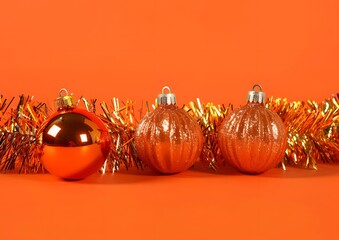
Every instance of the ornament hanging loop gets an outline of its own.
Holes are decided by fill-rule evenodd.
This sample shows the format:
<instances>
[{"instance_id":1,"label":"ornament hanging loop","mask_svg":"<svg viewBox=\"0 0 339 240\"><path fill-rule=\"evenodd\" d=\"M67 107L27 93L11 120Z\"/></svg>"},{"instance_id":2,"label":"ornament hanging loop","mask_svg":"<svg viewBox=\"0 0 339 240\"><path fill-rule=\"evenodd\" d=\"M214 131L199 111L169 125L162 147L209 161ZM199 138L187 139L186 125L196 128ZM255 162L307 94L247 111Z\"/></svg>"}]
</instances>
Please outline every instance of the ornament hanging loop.
<instances>
[{"instance_id":1,"label":"ornament hanging loop","mask_svg":"<svg viewBox=\"0 0 339 240\"><path fill-rule=\"evenodd\" d=\"M166 94L165 93L166 88L168 91L168 93L171 93L171 91L170 87L166 86L165 85L162 89L162 94Z\"/></svg>"},{"instance_id":2,"label":"ornament hanging loop","mask_svg":"<svg viewBox=\"0 0 339 240\"><path fill-rule=\"evenodd\" d=\"M65 88L61 88L59 92L59 98L58 96L55 100L55 105L58 110L65 108L73 107L74 103L74 101L72 95L69 95L67 89ZM64 96L63 94L64 92Z\"/></svg>"},{"instance_id":3,"label":"ornament hanging loop","mask_svg":"<svg viewBox=\"0 0 339 240\"><path fill-rule=\"evenodd\" d=\"M69 95L67 89L65 88L61 88L59 92L59 97L68 96ZM63 91L65 94L66 95L62 95Z\"/></svg>"},{"instance_id":4,"label":"ornament hanging loop","mask_svg":"<svg viewBox=\"0 0 339 240\"><path fill-rule=\"evenodd\" d=\"M252 86L252 91L249 91L247 97L247 102L250 103L255 103L264 104L266 95L263 91L262 93L262 89L261 85L257 84L256 84ZM258 87L259 88L259 92L254 89Z\"/></svg>"},{"instance_id":5,"label":"ornament hanging loop","mask_svg":"<svg viewBox=\"0 0 339 240\"><path fill-rule=\"evenodd\" d=\"M260 90L258 91L262 92L262 88L261 85L257 84L256 84L252 87L252 91L254 91L256 87L259 87Z\"/></svg>"},{"instance_id":6,"label":"ornament hanging loop","mask_svg":"<svg viewBox=\"0 0 339 240\"><path fill-rule=\"evenodd\" d=\"M163 104L167 105L176 104L176 98L175 94L172 93L170 87L166 86L165 85L162 89L162 93L158 95L157 99L157 103L160 105ZM168 93L165 93L166 92Z\"/></svg>"}]
</instances>

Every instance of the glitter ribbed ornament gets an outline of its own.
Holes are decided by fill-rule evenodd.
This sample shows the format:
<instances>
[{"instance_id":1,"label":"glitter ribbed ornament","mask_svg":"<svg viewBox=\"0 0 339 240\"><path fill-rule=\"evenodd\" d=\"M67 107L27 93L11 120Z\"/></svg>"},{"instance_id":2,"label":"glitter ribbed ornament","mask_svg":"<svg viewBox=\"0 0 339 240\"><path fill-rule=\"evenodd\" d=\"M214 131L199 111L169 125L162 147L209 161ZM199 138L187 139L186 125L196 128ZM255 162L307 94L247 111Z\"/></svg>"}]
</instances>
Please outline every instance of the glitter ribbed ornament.
<instances>
[{"instance_id":1,"label":"glitter ribbed ornament","mask_svg":"<svg viewBox=\"0 0 339 240\"><path fill-rule=\"evenodd\" d=\"M287 132L283 123L279 115L264 106L265 98L265 94L262 90L261 86L256 84L248 94L246 105L234 111L226 117L219 129L218 136L218 142L223 156L228 163L243 173L254 174L259 174L277 166L284 156L287 144ZM260 91L255 91L256 87L260 88Z\"/></svg>"},{"instance_id":2,"label":"glitter ribbed ornament","mask_svg":"<svg viewBox=\"0 0 339 240\"><path fill-rule=\"evenodd\" d=\"M184 110L176 106L176 100L175 96L171 91L169 87L164 87L158 97L157 100L159 106L152 112L148 113L141 121L136 129L135 138L136 148L138 156L151 168L156 171L166 174L177 173L186 170L192 166L198 159L202 150L203 142L203 136L198 122Z\"/></svg>"},{"instance_id":3,"label":"glitter ribbed ornament","mask_svg":"<svg viewBox=\"0 0 339 240\"><path fill-rule=\"evenodd\" d=\"M43 165L50 173L63 179L74 180L82 179L99 170L106 159L110 148L110 140L108 132L105 126L98 117L92 113L82 109L76 108L73 103L73 98L68 93L66 89L60 89L59 96L56 100L56 107L59 109L42 124L41 137L43 151L41 161Z\"/></svg>"}]
</instances>

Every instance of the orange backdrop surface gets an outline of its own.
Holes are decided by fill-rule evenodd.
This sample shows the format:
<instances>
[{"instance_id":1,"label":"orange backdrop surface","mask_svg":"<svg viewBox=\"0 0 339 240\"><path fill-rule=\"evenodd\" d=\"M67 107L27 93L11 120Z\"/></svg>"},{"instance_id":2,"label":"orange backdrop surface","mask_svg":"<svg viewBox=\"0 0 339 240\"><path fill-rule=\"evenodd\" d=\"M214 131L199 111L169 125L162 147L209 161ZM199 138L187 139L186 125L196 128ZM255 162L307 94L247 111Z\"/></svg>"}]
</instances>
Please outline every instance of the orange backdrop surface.
<instances>
[{"instance_id":1,"label":"orange backdrop surface","mask_svg":"<svg viewBox=\"0 0 339 240\"><path fill-rule=\"evenodd\" d=\"M112 97L127 98L137 101L152 101L164 85L169 85L177 95L179 105L199 97L204 102L244 104L247 92L254 83L260 83L268 96L286 97L290 100L322 100L339 91L339 0L287 0L283 1L261 0L218 1L196 0L182 0L160 1L154 0L94 1L86 0L32 1L15 0L0 2L0 92L7 98L24 94L34 95L36 99L51 103L61 87L65 87L76 95L106 100ZM259 176L244 176L233 171L222 174L192 171L170 176L155 176L125 173L102 177L95 175L81 182L65 182L48 175L0 175L0 235L8 239L95 239L100 237L126 239L238 239L336 239L339 233L337 228L339 192L338 166L324 165L318 172L293 169L285 173L278 168Z\"/></svg>"},{"instance_id":2,"label":"orange backdrop surface","mask_svg":"<svg viewBox=\"0 0 339 240\"><path fill-rule=\"evenodd\" d=\"M137 1L128 0L124 1L68 1L22 1L0 1L0 67L1 93L7 96L18 95L22 93L33 95L38 99L52 99L61 87L66 87L77 96L82 95L91 98L105 99L110 97L129 98L139 102L143 100L153 100L163 85L170 85L177 95L180 104L198 97L205 101L242 104L247 92L255 82L262 84L268 96L287 97L291 100L308 99L323 100L339 90L339 2L334 0L269 1L264 0L218 1L186 0L160 1L153 0Z\"/></svg>"}]
</instances>

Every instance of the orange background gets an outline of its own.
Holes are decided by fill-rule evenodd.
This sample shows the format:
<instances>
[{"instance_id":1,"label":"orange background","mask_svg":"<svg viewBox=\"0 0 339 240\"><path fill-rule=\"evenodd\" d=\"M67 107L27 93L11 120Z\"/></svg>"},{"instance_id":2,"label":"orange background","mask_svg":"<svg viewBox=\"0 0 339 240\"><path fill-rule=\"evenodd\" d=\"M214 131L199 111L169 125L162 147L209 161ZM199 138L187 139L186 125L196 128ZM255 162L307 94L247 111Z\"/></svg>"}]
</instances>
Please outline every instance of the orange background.
<instances>
[{"instance_id":1,"label":"orange background","mask_svg":"<svg viewBox=\"0 0 339 240\"><path fill-rule=\"evenodd\" d=\"M339 2L334 0L314 1L315 0L285 1L256 0L248 1L218 1L184 0L160 1L151 0L137 1L85 1L62 0L58 1L22 1L0 1L0 67L1 93L9 97L23 93L33 95L39 100L52 100L61 87L66 87L77 96L82 95L91 98L105 99L110 97L131 98L136 101L153 100L164 85L171 86L181 104L199 97L204 101L240 104L244 102L248 91L254 83L261 83L268 96L287 97L291 100L308 99L323 100L339 90Z\"/></svg>"},{"instance_id":2,"label":"orange background","mask_svg":"<svg viewBox=\"0 0 339 240\"><path fill-rule=\"evenodd\" d=\"M204 102L244 104L247 92L254 83L260 83L268 96L286 97L290 100L322 100L339 91L339 2L334 0L273 1L269 0L227 1L176 0L168 1L145 0L141 1L74 1L70 0L48 1L0 1L0 90L7 98L24 93L34 95L37 100L51 102L61 87L65 87L76 95L106 100L112 97L129 98L139 102L154 99L164 85L169 85L177 95L179 105L199 97ZM89 237L157 239L234 239L238 238L257 239L274 239L286 237L290 239L332 239L339 234L336 223L339 212L338 167L325 165L318 172L292 169L284 174L279 168L259 176L245 176L231 171L224 174L213 174L194 170L171 176L153 176L122 173L103 177L95 175L81 182L63 182L49 175L0 175L1 209L0 234L7 239L85 239Z\"/></svg>"}]
</instances>

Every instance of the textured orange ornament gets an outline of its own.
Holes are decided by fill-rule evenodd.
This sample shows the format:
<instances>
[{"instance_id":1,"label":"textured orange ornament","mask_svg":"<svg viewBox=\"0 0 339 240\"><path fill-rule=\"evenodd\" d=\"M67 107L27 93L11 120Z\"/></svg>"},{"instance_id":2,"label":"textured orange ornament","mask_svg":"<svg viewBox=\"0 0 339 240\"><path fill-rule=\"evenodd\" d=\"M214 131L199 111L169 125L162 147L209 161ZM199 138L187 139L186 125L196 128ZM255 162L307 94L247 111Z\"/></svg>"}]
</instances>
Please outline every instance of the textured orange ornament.
<instances>
[{"instance_id":1,"label":"textured orange ornament","mask_svg":"<svg viewBox=\"0 0 339 240\"><path fill-rule=\"evenodd\" d=\"M223 156L228 163L242 172L250 174L259 174L277 166L279 162L283 159L287 144L287 132L283 123L279 115L264 106L265 96L260 85L254 85L253 89L249 92L247 105L244 106L228 115L223 122L218 133L218 142ZM260 92L254 91L255 87L260 87Z\"/></svg>"},{"instance_id":2,"label":"textured orange ornament","mask_svg":"<svg viewBox=\"0 0 339 240\"><path fill-rule=\"evenodd\" d=\"M198 159L202 150L203 142L203 136L199 125L196 120L185 111L175 105L176 101L175 96L168 87L164 87L162 93L158 97L158 101L159 107L152 112L148 114L142 119L137 128L135 136L136 148L138 156L152 169L162 173L168 174L180 172L186 170L192 166ZM164 91L168 89L169 93L165 94Z\"/></svg>"},{"instance_id":3,"label":"textured orange ornament","mask_svg":"<svg viewBox=\"0 0 339 240\"><path fill-rule=\"evenodd\" d=\"M54 114L43 124L42 135L43 153L41 159L43 166L53 175L66 179L73 180L82 179L99 170L103 164L108 154L110 147L110 140L108 132L104 124L94 114L82 109L73 108L73 101L72 97L68 95L66 89L60 90L60 96L57 100L58 111ZM66 91L66 96L61 96L62 91Z\"/></svg>"}]
</instances>

